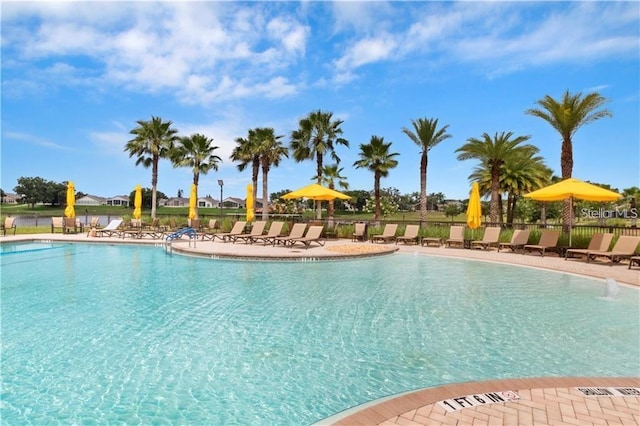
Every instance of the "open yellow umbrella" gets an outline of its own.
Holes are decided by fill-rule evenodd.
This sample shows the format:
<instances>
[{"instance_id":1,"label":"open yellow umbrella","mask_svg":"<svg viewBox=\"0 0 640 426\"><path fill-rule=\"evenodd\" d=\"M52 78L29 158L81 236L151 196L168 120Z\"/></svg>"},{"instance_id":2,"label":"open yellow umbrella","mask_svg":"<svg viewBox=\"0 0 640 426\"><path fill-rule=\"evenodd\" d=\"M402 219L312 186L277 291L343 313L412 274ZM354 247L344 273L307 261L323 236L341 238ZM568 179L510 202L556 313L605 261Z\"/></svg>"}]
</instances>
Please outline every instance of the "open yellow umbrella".
<instances>
[{"instance_id":1,"label":"open yellow umbrella","mask_svg":"<svg viewBox=\"0 0 640 426\"><path fill-rule=\"evenodd\" d=\"M67 205L65 209L64 213L67 218L75 218L75 211L74 207L75 203L75 190L73 182L69 181L68 183L66 195L66 201Z\"/></svg>"},{"instance_id":2,"label":"open yellow umbrella","mask_svg":"<svg viewBox=\"0 0 640 426\"><path fill-rule=\"evenodd\" d=\"M253 186L251 183L247 185L246 209L246 221L251 223L254 219L254 205L253 190Z\"/></svg>"},{"instance_id":3,"label":"open yellow umbrella","mask_svg":"<svg viewBox=\"0 0 640 426\"><path fill-rule=\"evenodd\" d=\"M197 194L197 185L192 183L189 202L189 211L188 218L191 219L197 219L197 203L198 199Z\"/></svg>"},{"instance_id":4,"label":"open yellow umbrella","mask_svg":"<svg viewBox=\"0 0 640 426\"><path fill-rule=\"evenodd\" d=\"M619 199L622 195L595 185L574 178L570 178L524 195L525 197L540 201L561 201L568 198L585 200L590 201L614 201Z\"/></svg>"},{"instance_id":5,"label":"open yellow umbrella","mask_svg":"<svg viewBox=\"0 0 640 426\"><path fill-rule=\"evenodd\" d=\"M591 201L617 201L622 195L595 185L573 178L569 178L538 190L522 195L525 197L540 201L561 201L566 199L570 199L572 215L573 213L573 199L577 199ZM569 228L569 246L571 246L571 225Z\"/></svg>"},{"instance_id":6,"label":"open yellow umbrella","mask_svg":"<svg viewBox=\"0 0 640 426\"><path fill-rule=\"evenodd\" d=\"M292 199L305 198L318 201L328 201L338 199L346 200L352 198L347 195L315 183L286 194L281 197L283 199ZM317 219L320 219L321 212L319 208L317 212L318 215Z\"/></svg>"},{"instance_id":7,"label":"open yellow umbrella","mask_svg":"<svg viewBox=\"0 0 640 426\"><path fill-rule=\"evenodd\" d=\"M314 200L328 201L330 200L339 199L346 200L351 198L350 196L320 185L315 183L286 194L281 197L283 199L289 199L306 198Z\"/></svg>"},{"instance_id":8,"label":"open yellow umbrella","mask_svg":"<svg viewBox=\"0 0 640 426\"><path fill-rule=\"evenodd\" d=\"M481 224L481 218L482 214L479 191L479 186L477 182L473 183L466 214L467 222L467 226L471 229L477 229Z\"/></svg>"},{"instance_id":9,"label":"open yellow umbrella","mask_svg":"<svg viewBox=\"0 0 640 426\"><path fill-rule=\"evenodd\" d=\"M142 190L140 185L138 184L136 187L134 197L134 207L133 218L136 219L140 219L142 215Z\"/></svg>"}]
</instances>

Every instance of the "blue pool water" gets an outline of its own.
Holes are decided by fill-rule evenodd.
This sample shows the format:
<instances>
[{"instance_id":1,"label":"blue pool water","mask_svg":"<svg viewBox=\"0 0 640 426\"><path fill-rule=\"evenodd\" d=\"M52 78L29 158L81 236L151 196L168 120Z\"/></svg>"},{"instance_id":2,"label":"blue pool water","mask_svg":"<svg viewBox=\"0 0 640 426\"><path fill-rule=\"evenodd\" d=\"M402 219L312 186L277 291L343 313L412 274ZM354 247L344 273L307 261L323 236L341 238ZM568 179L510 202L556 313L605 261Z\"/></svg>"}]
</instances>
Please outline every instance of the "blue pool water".
<instances>
[{"instance_id":1,"label":"blue pool water","mask_svg":"<svg viewBox=\"0 0 640 426\"><path fill-rule=\"evenodd\" d=\"M129 246L40 244L1 245L1 339L2 343L1 412L3 424L106 423L179 424L310 424L358 404L400 392L447 383L496 378L551 376L640 376L640 291L623 286L615 301L603 297L603 282L563 274L479 262L397 254L387 257L335 262L253 262L199 259L167 254L160 248Z\"/></svg>"}]
</instances>

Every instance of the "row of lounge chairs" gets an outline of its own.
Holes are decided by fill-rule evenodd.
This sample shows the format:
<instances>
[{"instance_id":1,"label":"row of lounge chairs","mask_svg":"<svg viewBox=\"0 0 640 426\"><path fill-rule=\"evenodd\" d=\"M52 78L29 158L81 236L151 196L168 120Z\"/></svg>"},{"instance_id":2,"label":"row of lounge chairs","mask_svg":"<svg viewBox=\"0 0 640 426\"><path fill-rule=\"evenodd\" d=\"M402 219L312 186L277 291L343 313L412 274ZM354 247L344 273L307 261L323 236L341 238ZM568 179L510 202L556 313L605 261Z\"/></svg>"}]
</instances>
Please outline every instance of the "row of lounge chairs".
<instances>
[{"instance_id":1,"label":"row of lounge chairs","mask_svg":"<svg viewBox=\"0 0 640 426\"><path fill-rule=\"evenodd\" d=\"M292 247L297 244L301 244L308 248L314 243L324 247L325 240L322 236L323 226L319 225L312 225L307 228L307 224L303 223L294 223L288 235L283 235L284 222L280 221L273 221L266 234L264 231L268 222L259 220L254 222L249 233L244 232L247 225L247 221L237 221L229 232L207 232L202 234L202 239L209 239L213 241L217 238L224 242L230 242L243 241L247 244L251 244L261 242L265 245L270 244L274 246L281 244L285 246Z\"/></svg>"},{"instance_id":2,"label":"row of lounge chairs","mask_svg":"<svg viewBox=\"0 0 640 426\"><path fill-rule=\"evenodd\" d=\"M559 251L557 245L560 232L553 230L543 230L537 244L528 244L530 230L515 230L509 242L499 242L500 227L487 227L481 239L475 240L464 239L464 226L451 226L449 238L419 237L419 225L406 225L404 235L396 236L398 224L386 224L381 234L372 235L370 239L371 243L384 243L392 241L396 243L446 246L459 245L463 247L487 250L494 246L499 251L506 249L513 251L521 250L523 254L527 252L536 251L543 257L547 251L554 250ZM307 224L297 223L293 225L288 235L283 235L284 222L274 221L265 234L267 222L259 220L254 222L249 232L245 232L247 221L237 221L229 232L222 232L216 225L216 220L212 219L207 226L196 229L203 240L230 242L243 241L247 244L257 243L288 246L292 247L296 244L301 244L307 248L314 244L324 246L323 225L312 225L307 228ZM629 267L635 264L640 264L640 257L634 254L640 242L640 236L620 236L611 250L607 250L614 238L614 233L595 233L586 249L569 248L564 250L565 259L583 257L589 262L597 258L607 258L612 263L629 258ZM91 222L91 233L95 236L114 236L138 238L163 238L177 231L179 227L169 228L159 226L157 218L151 225L143 225L140 220L135 220L123 227L123 219L112 220L105 228L100 228L98 223ZM352 240L366 240L366 224L356 222ZM61 218L52 218L52 228L59 226L70 230L76 226L71 219ZM15 229L15 225L5 222L2 230ZM197 226L200 222L192 221L190 225Z\"/></svg>"},{"instance_id":3,"label":"row of lounge chairs","mask_svg":"<svg viewBox=\"0 0 640 426\"><path fill-rule=\"evenodd\" d=\"M543 257L548 251L554 251L563 252L557 247L561 231L551 230L543 230L537 244L528 244L531 230L515 230L509 242L499 242L501 227L487 227L481 239L477 240L469 240L464 238L464 226L451 226L449 239L429 237L418 238L419 225L407 225L403 236L395 236L398 224L386 224L382 233L371 237L371 243L392 241L410 243L419 243L423 246L428 245L447 246L458 245L462 247L474 248L487 250L492 247L496 247L498 251L509 249L514 252L520 249L523 253L536 251ZM595 233L586 249L575 249L569 248L564 250L565 259L582 256L589 262L599 257L609 259L611 263L618 262L623 259L629 259L629 267L635 264L640 264L640 256L634 255L640 243L640 236L620 236L611 250L607 250L614 238L614 233ZM357 224L354 239L357 235L358 231Z\"/></svg>"},{"instance_id":4,"label":"row of lounge chairs","mask_svg":"<svg viewBox=\"0 0 640 426\"><path fill-rule=\"evenodd\" d=\"M288 235L283 235L284 222L274 221L269 228L268 232L264 233L267 221L255 221L251 227L250 233L245 232L247 221L236 221L232 228L229 232L223 232L215 226L215 222L210 222L208 227L200 232L201 239L214 241L218 239L223 242L232 242L243 241L247 244L259 243L293 247L296 243L308 248L314 243L324 247L325 240L322 236L323 226L308 226L303 223L297 223L293 225ZM98 237L120 237L143 238L147 236L154 238L166 238L181 230L165 229L155 226L144 227L137 222L132 221L128 226L124 226L122 218L110 222L106 227L92 230L92 235Z\"/></svg>"}]
</instances>

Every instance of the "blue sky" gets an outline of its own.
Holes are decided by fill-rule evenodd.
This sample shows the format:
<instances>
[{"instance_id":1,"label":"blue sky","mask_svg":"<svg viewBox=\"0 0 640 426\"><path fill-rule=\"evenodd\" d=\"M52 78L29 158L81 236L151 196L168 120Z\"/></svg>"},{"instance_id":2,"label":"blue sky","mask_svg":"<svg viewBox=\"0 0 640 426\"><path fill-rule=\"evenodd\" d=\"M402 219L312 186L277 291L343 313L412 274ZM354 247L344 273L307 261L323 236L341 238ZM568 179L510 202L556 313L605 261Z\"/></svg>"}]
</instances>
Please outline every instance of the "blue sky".
<instances>
[{"instance_id":1,"label":"blue sky","mask_svg":"<svg viewBox=\"0 0 640 426\"><path fill-rule=\"evenodd\" d=\"M399 153L399 164L381 184L407 194L419 190L419 148L400 131L418 117L438 118L453 137L430 150L427 192L442 192L449 198L467 198L474 161L458 162L455 152L468 138L505 131L529 136L556 174L560 175L560 137L546 122L523 113L547 94L559 99L564 92L598 92L609 100L606 106L614 115L581 128L574 136L574 178L609 184L620 190L639 185L640 4L636 2L179 2L2 2L2 189L12 193L18 177L40 177L58 182L73 180L78 191L101 196L128 194L138 184L151 187L151 171L140 166L123 150L137 121L157 116L172 121L181 136L199 132L213 138L224 161L218 171L202 176L198 194L219 197L218 178L225 181L225 196L244 197L249 172L239 172L229 158L237 137L245 137L249 128L270 126L287 142L299 119L320 108L340 119L351 148L337 147L351 189L373 189L373 174L351 166L358 159L359 145L376 135L392 142L392 151ZM285 160L269 174L269 193L310 184L316 163ZM160 165L158 189L171 197L180 189L187 193L193 176L189 169L174 169L166 159Z\"/></svg>"}]
</instances>

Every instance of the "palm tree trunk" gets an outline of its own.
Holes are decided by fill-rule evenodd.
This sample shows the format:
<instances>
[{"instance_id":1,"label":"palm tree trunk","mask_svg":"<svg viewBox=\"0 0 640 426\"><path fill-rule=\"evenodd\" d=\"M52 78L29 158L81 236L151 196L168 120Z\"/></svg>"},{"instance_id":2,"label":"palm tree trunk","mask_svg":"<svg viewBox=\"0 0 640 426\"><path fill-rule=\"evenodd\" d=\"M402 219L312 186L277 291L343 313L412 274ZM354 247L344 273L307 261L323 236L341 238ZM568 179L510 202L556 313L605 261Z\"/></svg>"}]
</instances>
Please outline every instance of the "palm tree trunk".
<instances>
[{"instance_id":1,"label":"palm tree trunk","mask_svg":"<svg viewBox=\"0 0 640 426\"><path fill-rule=\"evenodd\" d=\"M154 155L152 162L152 199L151 214L152 220L156 218L157 193L158 169L158 157Z\"/></svg>"},{"instance_id":2,"label":"palm tree trunk","mask_svg":"<svg viewBox=\"0 0 640 426\"><path fill-rule=\"evenodd\" d=\"M195 218L197 219L199 218L198 209L198 203L197 201L198 193L199 177L199 173L194 173L194 177L193 182L196 188L196 202L194 212L195 210Z\"/></svg>"},{"instance_id":3,"label":"palm tree trunk","mask_svg":"<svg viewBox=\"0 0 640 426\"><path fill-rule=\"evenodd\" d=\"M320 186L322 182L322 179L323 157L321 153L317 153L316 157L317 165L317 182ZM316 204L316 218L317 220L321 220L322 216L321 207L321 201L317 199Z\"/></svg>"},{"instance_id":4,"label":"palm tree trunk","mask_svg":"<svg viewBox=\"0 0 640 426\"><path fill-rule=\"evenodd\" d=\"M374 190L375 210L375 214L374 219L376 222L380 221L381 215L380 189L380 176L378 172L375 173L374 184Z\"/></svg>"},{"instance_id":5,"label":"palm tree trunk","mask_svg":"<svg viewBox=\"0 0 640 426\"><path fill-rule=\"evenodd\" d=\"M253 196L255 201L257 198L257 190L258 178L260 167L260 161L258 160L254 160L252 164L252 174Z\"/></svg>"},{"instance_id":6,"label":"palm tree trunk","mask_svg":"<svg viewBox=\"0 0 640 426\"><path fill-rule=\"evenodd\" d=\"M563 138L561 150L561 167L562 179L564 180L572 177L573 162L572 151L572 142L569 136ZM563 203L562 220L564 233L570 232L570 230L572 219L571 203L570 199L565 199Z\"/></svg>"},{"instance_id":7,"label":"palm tree trunk","mask_svg":"<svg viewBox=\"0 0 640 426\"><path fill-rule=\"evenodd\" d=\"M262 179L262 220L268 220L268 173L269 169L268 165L263 164L262 168L263 174Z\"/></svg>"},{"instance_id":8,"label":"palm tree trunk","mask_svg":"<svg viewBox=\"0 0 640 426\"><path fill-rule=\"evenodd\" d=\"M420 168L420 213L421 227L427 220L427 166L428 160L426 150L422 154Z\"/></svg>"},{"instance_id":9,"label":"palm tree trunk","mask_svg":"<svg viewBox=\"0 0 640 426\"><path fill-rule=\"evenodd\" d=\"M499 189L499 170L492 170L491 191L490 218L490 223L498 223L499 208L500 204Z\"/></svg>"}]
</instances>

